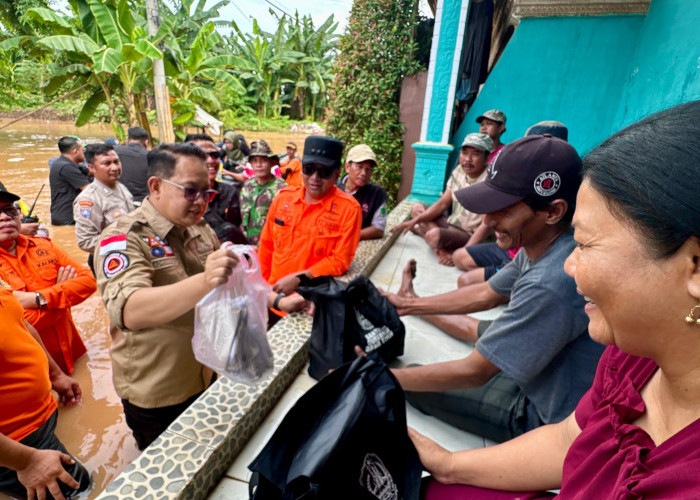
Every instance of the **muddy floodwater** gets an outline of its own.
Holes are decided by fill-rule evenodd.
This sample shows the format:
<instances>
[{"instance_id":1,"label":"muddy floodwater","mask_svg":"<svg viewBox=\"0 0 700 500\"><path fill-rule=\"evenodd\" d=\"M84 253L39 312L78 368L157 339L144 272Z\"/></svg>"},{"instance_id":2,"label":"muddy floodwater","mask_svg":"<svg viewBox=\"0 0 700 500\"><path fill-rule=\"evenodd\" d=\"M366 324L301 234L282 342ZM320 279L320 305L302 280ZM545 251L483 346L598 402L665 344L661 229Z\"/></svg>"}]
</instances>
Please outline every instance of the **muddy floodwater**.
<instances>
[{"instance_id":1,"label":"muddy floodwater","mask_svg":"<svg viewBox=\"0 0 700 500\"><path fill-rule=\"evenodd\" d=\"M109 357L110 340L107 316L97 293L81 304L72 308L73 317L87 348L87 354L76 363L74 376L80 383L83 393L83 402L77 407L59 410L57 434L68 450L82 462L92 474L93 482L90 491L80 498L93 498L132 461L140 454L125 422L120 401L113 388L111 365ZM48 227L52 241L81 263L86 263L88 255L77 247L72 226L50 227L50 191L48 181L48 159L58 155L57 141L63 135L76 135L87 142L100 142L114 135L108 125L89 125L77 129L71 122L25 120L0 130L0 180L8 190L21 196L30 206L44 183L44 188L36 203L35 213ZM294 141L302 152L305 134L289 134L242 131L249 143L260 138L265 139L274 151L282 154L288 141ZM0 120L0 127L11 120Z\"/></svg>"}]
</instances>

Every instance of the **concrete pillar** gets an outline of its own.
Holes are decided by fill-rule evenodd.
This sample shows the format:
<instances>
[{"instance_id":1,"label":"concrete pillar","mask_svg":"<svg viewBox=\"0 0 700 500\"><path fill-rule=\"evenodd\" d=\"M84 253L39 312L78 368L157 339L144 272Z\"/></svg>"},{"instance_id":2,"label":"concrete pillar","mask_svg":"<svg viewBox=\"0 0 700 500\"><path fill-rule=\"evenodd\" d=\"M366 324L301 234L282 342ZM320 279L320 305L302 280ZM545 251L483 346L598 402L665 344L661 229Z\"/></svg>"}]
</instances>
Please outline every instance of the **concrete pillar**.
<instances>
[{"instance_id":1,"label":"concrete pillar","mask_svg":"<svg viewBox=\"0 0 700 500\"><path fill-rule=\"evenodd\" d=\"M470 0L438 0L435 21L421 131L421 140L412 146L416 151L416 163L411 198L427 203L431 203L437 200L443 191L448 158L453 149L449 141L459 66Z\"/></svg>"}]
</instances>

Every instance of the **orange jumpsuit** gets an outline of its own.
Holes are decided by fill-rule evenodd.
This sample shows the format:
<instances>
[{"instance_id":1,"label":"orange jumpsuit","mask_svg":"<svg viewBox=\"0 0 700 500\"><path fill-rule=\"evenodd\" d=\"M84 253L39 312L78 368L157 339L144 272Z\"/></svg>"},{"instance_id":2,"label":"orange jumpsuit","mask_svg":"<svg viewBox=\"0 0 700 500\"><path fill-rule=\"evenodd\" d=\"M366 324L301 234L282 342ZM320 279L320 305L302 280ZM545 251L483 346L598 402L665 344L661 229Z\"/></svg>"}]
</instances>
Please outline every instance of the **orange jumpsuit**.
<instances>
[{"instance_id":1,"label":"orange jumpsuit","mask_svg":"<svg viewBox=\"0 0 700 500\"><path fill-rule=\"evenodd\" d=\"M350 266L359 242L362 214L359 204L354 197L333 186L323 199L309 204L304 201L306 187L286 187L277 193L272 202L260 237L258 249L262 275L270 284L274 284L281 278L289 274L309 269L313 277L327 275L338 276L344 274Z\"/></svg>"},{"instance_id":2,"label":"orange jumpsuit","mask_svg":"<svg viewBox=\"0 0 700 500\"><path fill-rule=\"evenodd\" d=\"M23 318L23 310L18 300L13 297L11 290L0 287L0 352L0 432L18 442L38 429L48 420L56 409L57 405L52 395L48 361L42 348L26 328Z\"/></svg>"},{"instance_id":3,"label":"orange jumpsuit","mask_svg":"<svg viewBox=\"0 0 700 500\"><path fill-rule=\"evenodd\" d=\"M47 306L41 309L26 309L23 317L37 329L48 352L65 373L72 374L74 370L74 362L87 351L72 319L70 308L82 302L96 290L96 283L89 269L71 258L48 239L28 237L18 235L16 245L16 256L0 248L0 276L13 290L41 293L47 302ZM78 274L75 278L59 283L55 283L60 266L73 266Z\"/></svg>"},{"instance_id":4,"label":"orange jumpsuit","mask_svg":"<svg viewBox=\"0 0 700 500\"><path fill-rule=\"evenodd\" d=\"M302 165L301 160L297 157L293 158L295 159L290 160L286 159L281 162L280 163L279 167L282 174L286 173L286 169L290 169L291 171L287 176L285 180L286 184L293 187L298 187L302 185Z\"/></svg>"}]
</instances>

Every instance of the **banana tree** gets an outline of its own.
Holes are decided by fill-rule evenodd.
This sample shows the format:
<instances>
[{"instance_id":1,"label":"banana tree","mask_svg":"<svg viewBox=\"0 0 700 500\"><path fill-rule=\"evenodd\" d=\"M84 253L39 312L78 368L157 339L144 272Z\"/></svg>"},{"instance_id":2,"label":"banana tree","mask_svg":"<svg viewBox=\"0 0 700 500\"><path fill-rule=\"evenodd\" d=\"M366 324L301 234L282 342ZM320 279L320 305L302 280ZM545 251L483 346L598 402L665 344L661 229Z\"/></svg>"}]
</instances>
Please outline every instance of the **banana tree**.
<instances>
[{"instance_id":1,"label":"banana tree","mask_svg":"<svg viewBox=\"0 0 700 500\"><path fill-rule=\"evenodd\" d=\"M208 110L218 110L222 107L216 93L229 92L245 95L246 89L238 78L234 75L233 70L248 70L252 68L247 61L234 55L217 53L216 48L221 46L222 40L219 34L215 31L213 22L207 22L197 33L190 45L183 50L177 40L173 38L164 47L165 56L164 61L172 101L171 106L175 113L173 121L178 136L184 135L186 127L190 125L199 125L194 120L196 104Z\"/></svg>"},{"instance_id":2,"label":"banana tree","mask_svg":"<svg viewBox=\"0 0 700 500\"><path fill-rule=\"evenodd\" d=\"M56 60L51 78L43 89L49 96L70 81L74 89L88 82L90 86L90 92L76 120L76 125L81 126L89 121L99 104L106 103L109 109L111 124L116 134L122 139L125 135L118 119L117 108L123 109L128 125L140 124L147 127L145 116L144 92L150 85L149 73L152 67L152 60L163 56L156 46L159 36L167 32L167 27L152 40L147 35L146 20L137 14L128 0L69 0L74 17L63 16L53 10L42 8L31 8L22 17L50 28L55 35L44 37L20 37L2 42L9 46L13 44L26 45L31 43L55 55Z\"/></svg>"},{"instance_id":3,"label":"banana tree","mask_svg":"<svg viewBox=\"0 0 700 500\"><path fill-rule=\"evenodd\" d=\"M316 120L316 111L324 107L327 94L327 84L331 82L333 78L332 66L337 44L337 36L335 32L338 26L332 15L316 30L310 17L305 16L300 20L297 12L293 23L289 25L286 45L288 49L303 53L306 55L288 66L287 70L293 81L293 97L291 113L293 117L303 119L308 117L312 120ZM310 92L311 100L306 99Z\"/></svg>"},{"instance_id":4,"label":"banana tree","mask_svg":"<svg viewBox=\"0 0 700 500\"><path fill-rule=\"evenodd\" d=\"M287 49L285 45L286 35L286 19L282 18L279 23L277 31L273 34L266 33L260 29L257 21L253 20L253 33L243 33L234 22L230 23L236 33L229 36L228 41L234 53L247 62L247 68L238 75L241 80L245 81L248 92L254 99L258 114L267 117L271 108L274 115L279 115L282 107L280 96L283 85L293 83L291 79L284 76L284 70L289 64L293 64L305 57L305 53Z\"/></svg>"}]
</instances>

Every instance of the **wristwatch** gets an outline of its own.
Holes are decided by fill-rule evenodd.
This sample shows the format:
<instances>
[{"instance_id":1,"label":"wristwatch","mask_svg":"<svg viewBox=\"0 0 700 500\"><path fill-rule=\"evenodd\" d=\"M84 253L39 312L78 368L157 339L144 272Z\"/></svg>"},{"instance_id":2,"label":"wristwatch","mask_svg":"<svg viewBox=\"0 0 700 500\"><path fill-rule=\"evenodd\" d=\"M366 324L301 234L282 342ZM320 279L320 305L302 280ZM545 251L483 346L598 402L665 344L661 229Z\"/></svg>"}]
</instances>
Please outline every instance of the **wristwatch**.
<instances>
[{"instance_id":1,"label":"wristwatch","mask_svg":"<svg viewBox=\"0 0 700 500\"><path fill-rule=\"evenodd\" d=\"M35 301L37 308L41 308L46 306L47 302L44 296L38 292L35 292Z\"/></svg>"},{"instance_id":2,"label":"wristwatch","mask_svg":"<svg viewBox=\"0 0 700 500\"><path fill-rule=\"evenodd\" d=\"M279 293L275 299L273 303L273 307L271 308L279 310L279 304L280 300L286 296L284 293Z\"/></svg>"}]
</instances>

